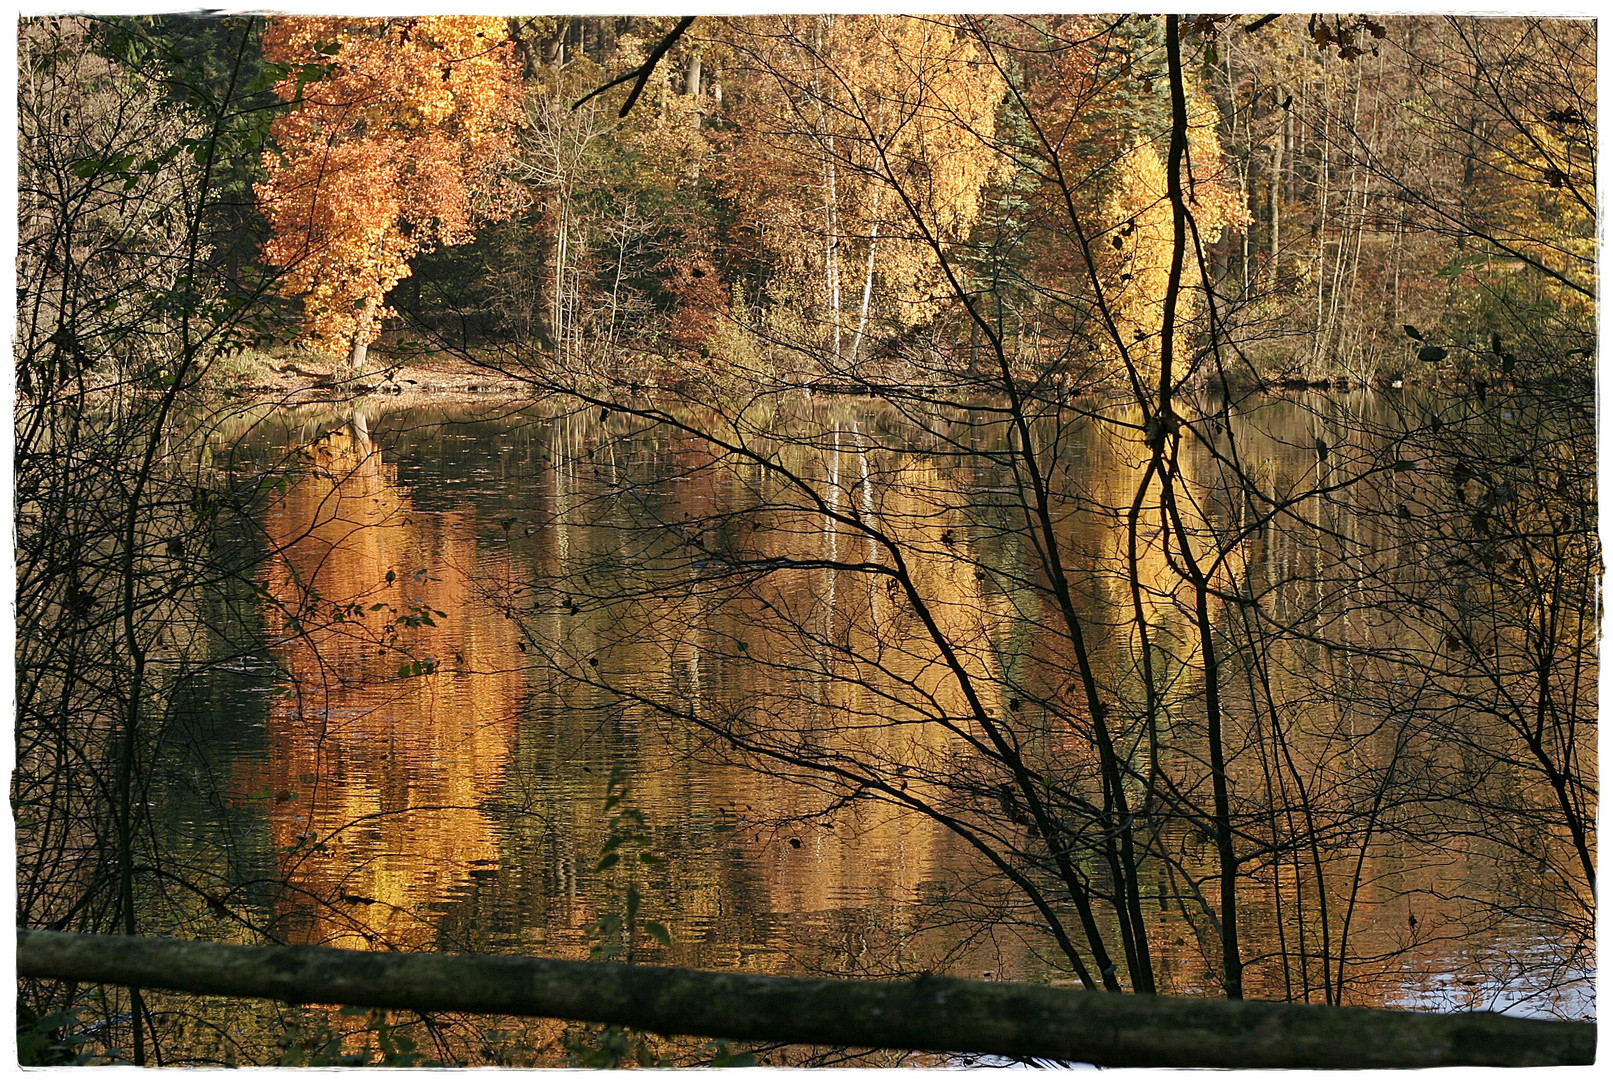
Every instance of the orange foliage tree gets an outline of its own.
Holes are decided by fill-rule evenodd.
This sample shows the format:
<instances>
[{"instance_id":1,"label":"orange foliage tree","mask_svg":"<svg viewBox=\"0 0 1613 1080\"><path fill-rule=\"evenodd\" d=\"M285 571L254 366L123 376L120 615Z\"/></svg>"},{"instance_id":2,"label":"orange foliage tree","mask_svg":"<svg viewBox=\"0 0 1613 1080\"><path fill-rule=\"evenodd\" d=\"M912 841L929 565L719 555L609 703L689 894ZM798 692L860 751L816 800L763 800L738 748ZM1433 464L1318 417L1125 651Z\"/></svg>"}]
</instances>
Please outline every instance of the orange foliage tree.
<instances>
[{"instance_id":1,"label":"orange foliage tree","mask_svg":"<svg viewBox=\"0 0 1613 1080\"><path fill-rule=\"evenodd\" d=\"M409 273L409 260L422 251L472 240L478 222L507 216L525 202L522 188L502 176L503 167L514 159L521 102L520 72L503 18L445 16L396 19L317 17L275 18L264 33L264 57L289 71L275 89L293 108L270 128L280 149L267 155L267 180L256 187L260 204L274 231L264 250L265 262L285 269L282 292L302 299L307 343L326 352L348 351L356 368L379 332L386 294Z\"/></svg>"}]
</instances>

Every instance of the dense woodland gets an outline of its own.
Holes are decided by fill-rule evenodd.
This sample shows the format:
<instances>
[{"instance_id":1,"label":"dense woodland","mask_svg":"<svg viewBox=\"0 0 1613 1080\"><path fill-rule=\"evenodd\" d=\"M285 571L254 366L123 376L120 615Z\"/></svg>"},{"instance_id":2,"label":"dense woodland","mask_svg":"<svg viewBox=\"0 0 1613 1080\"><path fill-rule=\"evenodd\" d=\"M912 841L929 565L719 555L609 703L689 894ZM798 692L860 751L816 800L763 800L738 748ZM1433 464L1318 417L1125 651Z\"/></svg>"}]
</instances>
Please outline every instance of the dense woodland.
<instances>
[{"instance_id":1,"label":"dense woodland","mask_svg":"<svg viewBox=\"0 0 1613 1080\"><path fill-rule=\"evenodd\" d=\"M770 813L796 825L869 803L915 817L973 859L909 884L935 922L1022 943L1031 977L1105 990L1381 1004L1393 972L1433 972L1456 952L1551 1012L1594 956L1598 539L1595 530L1595 24L1578 20L1428 16L839 16L36 19L19 24L19 272L15 352L19 926L253 942L356 941L350 885L301 875L315 844L276 821L258 844L173 825L245 805L217 765L210 687L257 662L330 711L357 685L426 683L454 656L496 722L511 725L534 686L684 733L704 754L797 794ZM455 586L503 620L474 650L435 623L464 598L441 585L419 602L360 559L309 557L310 536L336 551L329 508L360 491L380 537L411 505L368 425L402 372L446 358L500 374L542 412L552 491L476 532L520 554ZM513 1050L461 1021L395 1018L214 1010L139 993L23 980L18 1027L26 1059L201 1063L696 1061L728 1055L608 1029ZM671 918L639 919L677 885L651 859L630 879L613 854L673 842L625 798L631 763L607 762L606 816L578 823L592 956L698 964ZM267 373L316 378L348 427L289 450L264 448ZM370 926L363 947L448 948L447 928L399 938ZM1532 945L1491 948L1499 927ZM474 779L483 802L506 780Z\"/></svg>"},{"instance_id":2,"label":"dense woodland","mask_svg":"<svg viewBox=\"0 0 1613 1080\"><path fill-rule=\"evenodd\" d=\"M791 372L807 353L820 369L922 369L918 354L977 355L982 345L969 308L998 325L1019 356L1075 389L1120 376L1125 351L1156 352L1172 234L1166 188L1171 106L1159 18L909 19L853 16L696 20L638 81L586 96L646 62L677 20L549 17L482 20L456 30L334 19L29 24L23 31L25 85L24 160L71 183L49 195L96 200L129 173L163 201L203 182L199 243L220 294L274 309L251 319L337 358L386 330L396 344L428 329L459 348L502 351L548 368L640 367L647 385L754 357ZM1228 17L1190 22L1182 82L1190 137L1179 167L1194 225L1188 307L1221 323L1224 379L1342 378L1359 382L1500 375L1492 332L1529 368L1588 373L1593 290L1593 32L1584 23L1316 16L1249 25ZM70 87L30 80L78 51L78 81L127 68L112 85L84 110L50 111ZM43 308L25 317L23 390L50 351L53 321ZM1406 324L1450 350L1445 365L1414 364ZM135 82L143 82L148 119L129 114Z\"/></svg>"}]
</instances>

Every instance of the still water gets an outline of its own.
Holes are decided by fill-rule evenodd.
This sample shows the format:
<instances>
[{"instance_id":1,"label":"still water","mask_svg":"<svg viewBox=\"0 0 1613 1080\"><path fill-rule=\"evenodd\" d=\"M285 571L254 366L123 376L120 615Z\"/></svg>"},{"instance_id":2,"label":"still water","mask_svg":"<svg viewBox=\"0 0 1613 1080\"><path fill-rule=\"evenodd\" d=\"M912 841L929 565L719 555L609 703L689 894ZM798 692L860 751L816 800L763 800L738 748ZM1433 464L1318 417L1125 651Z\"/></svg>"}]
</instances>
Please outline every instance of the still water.
<instances>
[{"instance_id":1,"label":"still water","mask_svg":"<svg viewBox=\"0 0 1613 1080\"><path fill-rule=\"evenodd\" d=\"M722 464L703 441L607 415L416 410L354 418L330 412L277 412L231 443L236 467L282 477L252 538L263 549L261 649L209 680L211 768L226 774L227 841L262 930L281 940L354 948L458 950L574 958L601 955L718 970L869 975L930 970L968 977L1073 982L1031 911L960 832L898 803L907 791L959 814L970 731L930 721L964 711L957 684L886 581L809 563L877 562L882 552L843 520L854 511L883 520L913 559L910 575L991 714L1023 717L1043 756L1078 770L1091 751L1061 739L1051 721L1067 690L1046 683L1060 646L1042 639L1039 586L1007 521L1004 470L968 455L968 429L920 432L872 404L839 403L768 422L811 432L810 445L770 450L777 470L808 478L821 506L755 463ZM1241 920L1250 996L1441 1009L1508 1008L1525 1015L1590 1015L1590 957L1564 934L1560 898L1525 895L1529 867L1494 850L1482 822L1435 847L1417 842L1415 812L1371 832L1345 830L1296 854L1263 855L1252 823ZM1310 651L1301 643L1270 644L1227 685L1234 776L1251 793L1266 762L1259 708L1239 709L1239 694L1275 696L1295 725L1272 759L1339 821L1371 792L1349 788L1352 769L1415 786L1422 776L1383 770L1391 749L1430 767L1388 717L1339 689L1378 670L1357 654ZM1124 643L1140 610L1152 631L1152 677L1185 715L1203 691L1175 565L1146 539L1128 563L1122 512L1148 458L1139 439L1092 428L1063 431L1057 453L1073 506L1122 510L1059 523L1069 560L1122 570L1085 579L1075 602L1090 625ZM1384 539L1331 501L1293 531L1263 531L1218 565L1223 592L1253 591L1276 617L1313 619L1315 634L1371 639L1371 608L1290 596L1295 576L1313 593L1345 598L1361 584L1321 565L1330 544L1384 549ZM1176 824L1156 838L1174 865L1146 872L1142 896L1161 991L1218 994L1207 837ZM1271 491L1339 464L1347 437L1325 429L1332 404L1269 404L1242 449ZM800 766L800 760L876 762L898 795L872 799ZM1235 523L1240 509L1204 468L1197 520ZM1188 785L1200 769L1190 720L1159 767ZM1137 680L1140 652L1133 642L1098 660L1106 686ZM1332 917L1324 950L1316 879L1327 882ZM732 571L773 559L766 585ZM1232 603L1213 614L1229 627L1241 614ZM749 740L744 760L720 729Z\"/></svg>"}]
</instances>

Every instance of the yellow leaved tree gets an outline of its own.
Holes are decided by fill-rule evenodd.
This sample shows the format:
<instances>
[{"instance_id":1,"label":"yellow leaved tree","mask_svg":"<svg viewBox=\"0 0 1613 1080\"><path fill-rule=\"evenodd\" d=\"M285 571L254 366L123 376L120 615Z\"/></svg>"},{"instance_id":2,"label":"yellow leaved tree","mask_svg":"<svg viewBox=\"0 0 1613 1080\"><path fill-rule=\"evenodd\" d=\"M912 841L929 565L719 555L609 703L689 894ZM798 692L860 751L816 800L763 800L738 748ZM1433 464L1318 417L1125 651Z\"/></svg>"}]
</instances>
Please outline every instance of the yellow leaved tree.
<instances>
[{"instance_id":1,"label":"yellow leaved tree","mask_svg":"<svg viewBox=\"0 0 1613 1080\"><path fill-rule=\"evenodd\" d=\"M1106 241L1096 246L1100 274L1120 335L1143 386L1156 382L1174 235L1174 219L1168 196L1167 147L1139 137L1119 156L1099 217ZM1251 221L1246 202L1226 176L1227 166L1216 131L1219 115L1215 105L1195 89L1188 93L1187 169L1182 185L1188 208L1204 247L1216 243L1227 228L1240 228ZM1197 260L1192 257L1193 237L1189 234L1177 311L1179 322L1193 318L1203 306L1196 299L1202 280Z\"/></svg>"},{"instance_id":2,"label":"yellow leaved tree","mask_svg":"<svg viewBox=\"0 0 1613 1080\"><path fill-rule=\"evenodd\" d=\"M741 230L756 236L777 267L775 282L803 312L824 312L831 355L855 361L875 299L898 327L913 327L934 315L945 289L937 251L964 239L979 219L986 189L1003 164L990 142L1006 86L971 36L941 20L886 15L769 16L733 23L728 44L737 70L751 74L745 95L732 109L739 132L728 172Z\"/></svg>"}]
</instances>

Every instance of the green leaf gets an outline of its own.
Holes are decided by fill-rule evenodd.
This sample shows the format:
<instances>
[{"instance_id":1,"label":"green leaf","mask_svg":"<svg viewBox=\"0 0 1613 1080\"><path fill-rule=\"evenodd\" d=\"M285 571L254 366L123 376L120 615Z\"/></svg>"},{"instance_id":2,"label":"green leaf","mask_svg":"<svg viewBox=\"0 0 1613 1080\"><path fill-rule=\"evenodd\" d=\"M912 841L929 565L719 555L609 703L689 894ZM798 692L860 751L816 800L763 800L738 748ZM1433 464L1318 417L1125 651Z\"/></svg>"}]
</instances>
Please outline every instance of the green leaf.
<instances>
[{"instance_id":1,"label":"green leaf","mask_svg":"<svg viewBox=\"0 0 1613 1080\"><path fill-rule=\"evenodd\" d=\"M1394 462L1393 467L1394 473L1414 471L1417 467L1414 462L1402 459Z\"/></svg>"},{"instance_id":2,"label":"green leaf","mask_svg":"<svg viewBox=\"0 0 1613 1080\"><path fill-rule=\"evenodd\" d=\"M755 1066L755 1057L753 1053L748 1051L737 1053L732 1052L730 1040L725 1039L716 1039L710 1045L713 1054L709 1063L711 1067L741 1067L748 1068Z\"/></svg>"},{"instance_id":3,"label":"green leaf","mask_svg":"<svg viewBox=\"0 0 1613 1080\"><path fill-rule=\"evenodd\" d=\"M51 1033L67 1027L76 1025L80 1022L77 1009L71 1009L49 1013L41 1018L36 1022L35 1030L45 1033Z\"/></svg>"},{"instance_id":4,"label":"green leaf","mask_svg":"<svg viewBox=\"0 0 1613 1080\"><path fill-rule=\"evenodd\" d=\"M616 864L619 860L619 854L615 852L611 852L603 857L596 866L596 872L601 872L610 868Z\"/></svg>"},{"instance_id":5,"label":"green leaf","mask_svg":"<svg viewBox=\"0 0 1613 1080\"><path fill-rule=\"evenodd\" d=\"M664 946L670 947L671 943L670 933L663 924L653 921L647 921L644 925L645 932Z\"/></svg>"},{"instance_id":6,"label":"green leaf","mask_svg":"<svg viewBox=\"0 0 1613 1080\"><path fill-rule=\"evenodd\" d=\"M1415 340L1420 341L1424 340L1422 333L1414 326L1410 324L1403 324L1403 329L1407 336Z\"/></svg>"},{"instance_id":7,"label":"green leaf","mask_svg":"<svg viewBox=\"0 0 1613 1080\"><path fill-rule=\"evenodd\" d=\"M382 1024L374 1028L377 1038L377 1043L384 1061L389 1061L395 1058L397 1054L397 1048L391 1037L390 1031Z\"/></svg>"},{"instance_id":8,"label":"green leaf","mask_svg":"<svg viewBox=\"0 0 1613 1080\"><path fill-rule=\"evenodd\" d=\"M1427 345L1419 349L1417 355L1418 360L1427 363L1437 363L1445 359L1448 354L1444 348L1436 346Z\"/></svg>"}]
</instances>

